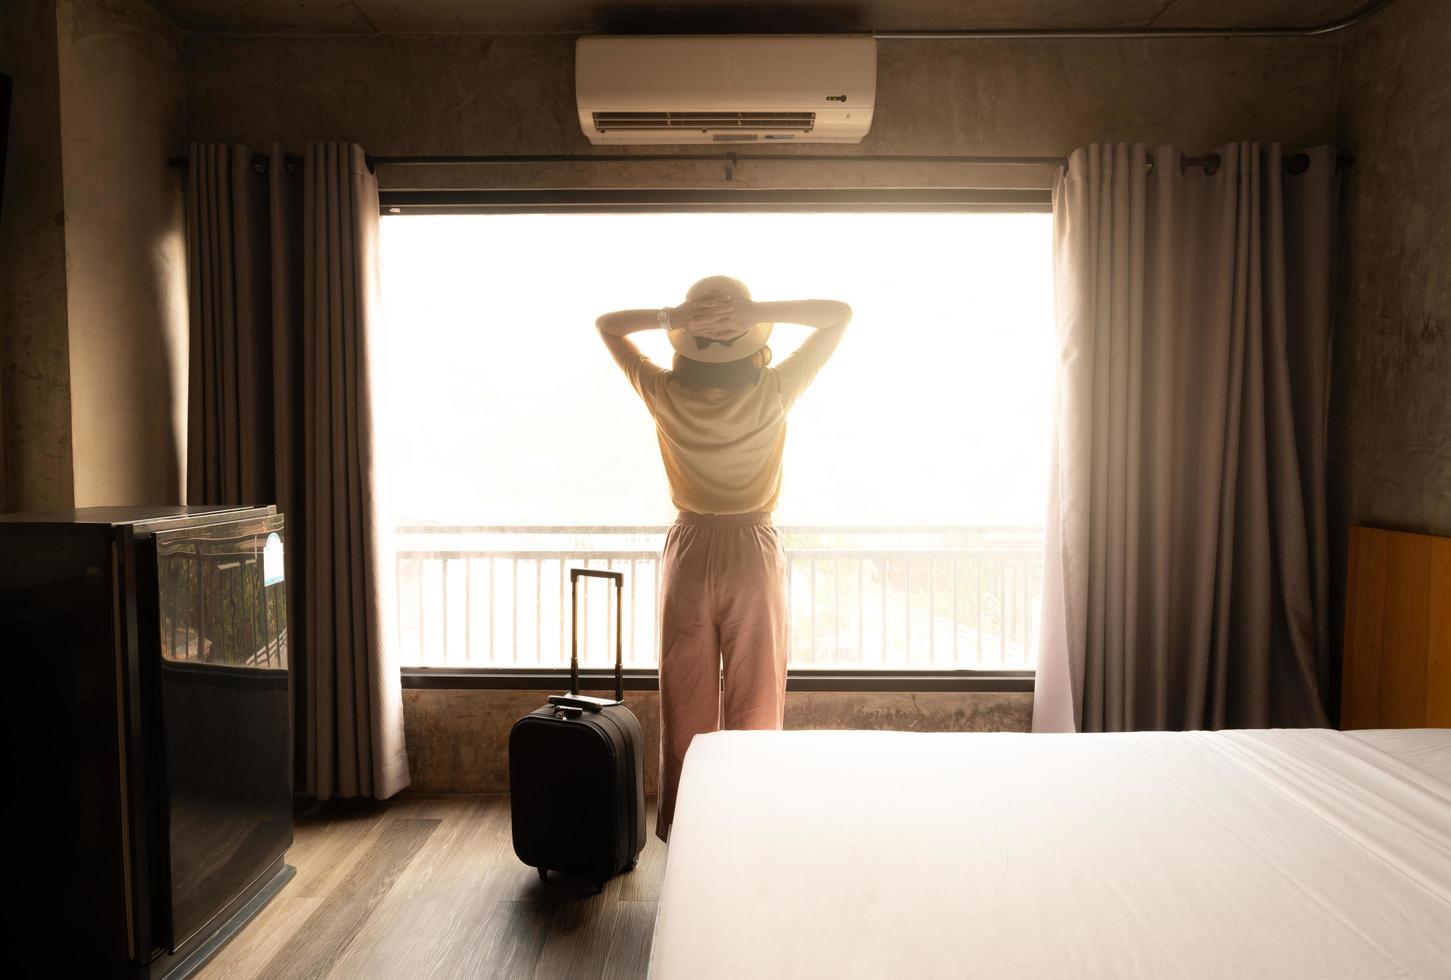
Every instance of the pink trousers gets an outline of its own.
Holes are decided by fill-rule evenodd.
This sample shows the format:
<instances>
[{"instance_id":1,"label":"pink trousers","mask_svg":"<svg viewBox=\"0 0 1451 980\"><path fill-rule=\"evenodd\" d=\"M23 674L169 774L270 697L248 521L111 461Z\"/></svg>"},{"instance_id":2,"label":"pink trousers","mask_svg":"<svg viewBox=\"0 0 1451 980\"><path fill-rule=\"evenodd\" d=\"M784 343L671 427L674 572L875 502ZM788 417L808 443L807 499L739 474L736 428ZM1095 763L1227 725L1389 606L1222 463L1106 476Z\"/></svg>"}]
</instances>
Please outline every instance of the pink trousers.
<instances>
[{"instance_id":1,"label":"pink trousers","mask_svg":"<svg viewBox=\"0 0 1451 980\"><path fill-rule=\"evenodd\" d=\"M668 840L681 770L694 735L724 729L781 729L784 715L787 649L786 565L779 538L768 513L703 516L682 511L667 535L662 560L660 684L661 730L661 768L656 834Z\"/></svg>"}]
</instances>

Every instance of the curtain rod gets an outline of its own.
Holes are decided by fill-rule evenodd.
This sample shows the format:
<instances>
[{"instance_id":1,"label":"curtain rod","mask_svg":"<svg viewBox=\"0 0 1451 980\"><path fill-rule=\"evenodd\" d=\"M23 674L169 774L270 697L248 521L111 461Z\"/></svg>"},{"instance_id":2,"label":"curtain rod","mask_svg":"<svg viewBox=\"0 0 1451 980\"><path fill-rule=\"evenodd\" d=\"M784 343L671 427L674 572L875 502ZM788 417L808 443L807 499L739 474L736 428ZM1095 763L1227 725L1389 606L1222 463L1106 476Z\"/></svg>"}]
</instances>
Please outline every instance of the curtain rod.
<instances>
[{"instance_id":1,"label":"curtain rod","mask_svg":"<svg viewBox=\"0 0 1451 980\"><path fill-rule=\"evenodd\" d=\"M1028 29L882 31L872 32L876 40L1055 40L1088 39L1108 40L1119 39L1265 38L1314 37L1335 33L1360 24L1391 4L1395 0L1371 0L1363 6L1335 21L1304 27L1188 28L1160 28L1150 27L1128 28Z\"/></svg>"},{"instance_id":2,"label":"curtain rod","mask_svg":"<svg viewBox=\"0 0 1451 980\"><path fill-rule=\"evenodd\" d=\"M367 157L370 167L382 165L424 166L441 165L481 165L609 163L614 162L705 162L726 163L791 161L817 163L840 162L909 163L934 163L1000 166L1061 166L1065 158L1057 156L805 154L791 153L787 154L718 152L667 154L650 153L503 155L416 155Z\"/></svg>"},{"instance_id":3,"label":"curtain rod","mask_svg":"<svg viewBox=\"0 0 1451 980\"><path fill-rule=\"evenodd\" d=\"M727 179L732 179L735 166L743 162L768 163L790 162L825 163L848 162L862 164L888 163L939 164L977 166L1036 166L1056 168L1067 164L1067 158L1059 156L786 154L735 153L694 153L690 154L559 154L365 156L370 172L381 166L439 166L544 164L548 163L573 164L663 162L724 163L727 168ZM1211 176L1223 163L1218 153L1200 156L1182 155L1180 168L1201 167ZM1283 157L1284 168L1293 174L1303 173L1311 165L1308 153L1294 153ZM258 153L251 158L252 170L264 175L270 167L270 156ZM289 173L302 166L302 157L288 154L284 159ZM172 167L186 168L190 158L181 155L169 158L168 162ZM1349 166L1355 158L1342 154L1337 157L1337 169ZM1154 162L1151 157L1148 167L1153 168Z\"/></svg>"}]
</instances>

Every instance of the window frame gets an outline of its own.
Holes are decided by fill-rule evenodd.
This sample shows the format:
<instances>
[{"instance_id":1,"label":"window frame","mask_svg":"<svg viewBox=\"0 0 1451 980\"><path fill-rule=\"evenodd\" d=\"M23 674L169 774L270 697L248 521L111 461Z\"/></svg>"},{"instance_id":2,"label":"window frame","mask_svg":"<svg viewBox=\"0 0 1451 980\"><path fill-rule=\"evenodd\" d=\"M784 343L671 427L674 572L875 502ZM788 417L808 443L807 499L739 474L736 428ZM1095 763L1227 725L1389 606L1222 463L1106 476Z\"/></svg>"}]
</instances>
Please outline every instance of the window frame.
<instances>
[{"instance_id":1,"label":"window frame","mask_svg":"<svg viewBox=\"0 0 1451 980\"><path fill-rule=\"evenodd\" d=\"M380 210L383 215L436 214L570 213L779 212L963 212L1052 213L1052 196L1049 190L1004 188L988 189L918 188L898 189L803 188L799 189L683 190L564 190L542 189L479 190L416 189L380 191Z\"/></svg>"},{"instance_id":2,"label":"window frame","mask_svg":"<svg viewBox=\"0 0 1451 980\"><path fill-rule=\"evenodd\" d=\"M747 212L855 212L1052 213L1052 191L1028 188L819 188L715 190L549 189L466 190L417 188L380 190L380 214L387 216L454 214ZM973 692L1032 693L1036 670L884 669L792 668L788 669L787 691L887 693ZM568 668L447 667L400 667L403 689L484 690L559 690L569 685ZM626 691L659 691L658 668L632 668L623 671ZM580 669L581 690L613 691L615 682L613 669Z\"/></svg>"},{"instance_id":3,"label":"window frame","mask_svg":"<svg viewBox=\"0 0 1451 980\"><path fill-rule=\"evenodd\" d=\"M1033 692L1035 676L1034 670L936 670L793 668L788 670L787 691L888 693L971 692ZM561 690L568 688L570 672L567 668L469 668L405 667L400 669L404 689ZM614 691L615 681L613 669L580 668L581 691ZM659 691L658 670L633 668L624 670L625 691Z\"/></svg>"}]
</instances>

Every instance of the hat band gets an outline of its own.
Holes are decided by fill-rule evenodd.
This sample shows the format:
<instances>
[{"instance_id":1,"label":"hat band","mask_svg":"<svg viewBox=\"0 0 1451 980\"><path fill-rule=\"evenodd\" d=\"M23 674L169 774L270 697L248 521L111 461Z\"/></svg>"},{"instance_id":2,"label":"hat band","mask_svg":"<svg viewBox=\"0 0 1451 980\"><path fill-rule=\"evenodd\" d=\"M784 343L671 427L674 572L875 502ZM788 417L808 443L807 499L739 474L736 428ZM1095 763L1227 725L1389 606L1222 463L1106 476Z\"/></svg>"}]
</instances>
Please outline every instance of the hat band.
<instances>
[{"instance_id":1,"label":"hat band","mask_svg":"<svg viewBox=\"0 0 1451 980\"><path fill-rule=\"evenodd\" d=\"M746 335L744 333L732 338L721 340L702 337L698 336L694 337L697 350L705 350L714 343L719 345L728 349L732 347L734 343Z\"/></svg>"}]
</instances>

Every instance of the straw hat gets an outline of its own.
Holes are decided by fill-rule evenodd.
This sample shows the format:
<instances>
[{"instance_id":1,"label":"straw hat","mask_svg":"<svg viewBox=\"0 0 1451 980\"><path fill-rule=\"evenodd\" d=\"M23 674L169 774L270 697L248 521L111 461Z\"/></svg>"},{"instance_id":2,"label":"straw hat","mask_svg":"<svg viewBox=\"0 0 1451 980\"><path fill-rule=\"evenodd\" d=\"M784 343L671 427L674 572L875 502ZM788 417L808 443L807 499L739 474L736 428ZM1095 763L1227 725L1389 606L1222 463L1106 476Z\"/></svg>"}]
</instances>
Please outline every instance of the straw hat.
<instances>
[{"instance_id":1,"label":"straw hat","mask_svg":"<svg viewBox=\"0 0 1451 980\"><path fill-rule=\"evenodd\" d=\"M768 321L756 324L738 336L723 341L696 337L679 328L668 330L668 338L674 350L686 358L707 363L727 363L750 357L766 345L771 335L773 324ZM729 297L752 298L749 289L739 279L717 275L698 280L687 293L687 301L712 292Z\"/></svg>"}]
</instances>

